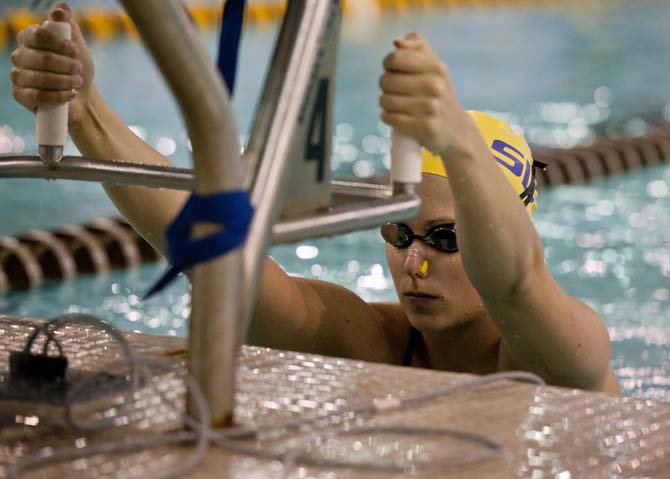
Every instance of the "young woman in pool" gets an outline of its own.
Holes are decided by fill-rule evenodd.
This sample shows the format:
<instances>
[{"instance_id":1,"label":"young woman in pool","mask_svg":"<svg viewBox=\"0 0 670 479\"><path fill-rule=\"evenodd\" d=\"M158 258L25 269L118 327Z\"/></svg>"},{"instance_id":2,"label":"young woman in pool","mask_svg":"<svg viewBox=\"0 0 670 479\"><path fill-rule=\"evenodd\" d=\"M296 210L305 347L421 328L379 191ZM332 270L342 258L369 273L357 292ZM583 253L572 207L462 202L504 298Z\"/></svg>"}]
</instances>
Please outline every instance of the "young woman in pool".
<instances>
[{"instance_id":1,"label":"young woman in pool","mask_svg":"<svg viewBox=\"0 0 670 479\"><path fill-rule=\"evenodd\" d=\"M530 153L523 139L508 130L505 124L485 115L467 113L458 101L446 66L419 34L410 34L395 41L394 49L383 61L385 73L380 77L382 121L411 136L442 159L428 155L419 192L423 205L418 216L404 225L383 225L388 263L400 301L395 303L367 303L347 289L328 282L289 277L271 258L266 260L260 291L248 340L253 344L367 360L473 373L518 369L535 372L551 384L615 393L620 391L609 361L610 341L602 320L591 308L563 292L546 268L541 242L525 209L535 207L534 181L518 171L529 172ZM38 104L70 101L70 135L85 156L158 164L171 164L138 138L108 106L93 85L94 67L85 42L66 5L58 4L49 13L54 19L72 22L73 41L56 40L45 29L34 25L18 34L19 46L12 54L13 97L32 112ZM187 193L131 187L104 186L108 194L133 226L155 247L163 252L163 231L184 203ZM498 163L489 148L504 158Z\"/></svg>"}]
</instances>

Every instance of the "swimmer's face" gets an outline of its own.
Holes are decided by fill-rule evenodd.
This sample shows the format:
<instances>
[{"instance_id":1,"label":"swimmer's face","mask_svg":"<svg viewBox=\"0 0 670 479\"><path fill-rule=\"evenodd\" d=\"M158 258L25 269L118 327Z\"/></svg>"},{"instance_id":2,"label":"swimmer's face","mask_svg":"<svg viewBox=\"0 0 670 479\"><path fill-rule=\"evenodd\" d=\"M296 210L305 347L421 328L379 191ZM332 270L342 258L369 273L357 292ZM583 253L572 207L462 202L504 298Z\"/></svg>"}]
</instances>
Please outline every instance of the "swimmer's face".
<instances>
[{"instance_id":1,"label":"swimmer's face","mask_svg":"<svg viewBox=\"0 0 670 479\"><path fill-rule=\"evenodd\" d=\"M466 275L459 252L453 253L440 252L416 238L408 248L399 249L387 244L386 249L387 259L400 302L412 325L421 332L436 333L447 328L470 320L481 315L484 311L480 297ZM436 175L424 174L423 180L418 189L418 193L423 203L418 217L405 223L418 235L425 235L430 228L439 224L455 223L455 213L453 196L447 179ZM425 260L429 264L425 274L421 267Z\"/></svg>"}]
</instances>

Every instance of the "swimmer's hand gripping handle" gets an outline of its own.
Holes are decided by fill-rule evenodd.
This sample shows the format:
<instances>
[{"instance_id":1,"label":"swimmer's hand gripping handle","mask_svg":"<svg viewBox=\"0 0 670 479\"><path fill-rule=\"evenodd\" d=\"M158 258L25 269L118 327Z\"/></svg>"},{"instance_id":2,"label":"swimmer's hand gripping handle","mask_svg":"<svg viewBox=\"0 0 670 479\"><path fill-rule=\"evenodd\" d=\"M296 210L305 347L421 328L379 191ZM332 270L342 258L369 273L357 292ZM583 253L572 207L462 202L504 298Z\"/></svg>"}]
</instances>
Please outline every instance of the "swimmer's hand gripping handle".
<instances>
[{"instance_id":1,"label":"swimmer's hand gripping handle","mask_svg":"<svg viewBox=\"0 0 670 479\"><path fill-rule=\"evenodd\" d=\"M39 147L40 156L47 164L54 164L62 158L63 147L67 140L68 116L68 104L65 103L57 105L42 105L38 106L36 116L36 140ZM44 22L43 27L54 33L60 38L71 39L71 25L67 22L60 22L48 20Z\"/></svg>"},{"instance_id":2,"label":"swimmer's hand gripping handle","mask_svg":"<svg viewBox=\"0 0 670 479\"><path fill-rule=\"evenodd\" d=\"M421 149L419 143L409 136L394 130L392 133L391 154L391 179L393 183L416 184L420 183L421 179L422 165Z\"/></svg>"}]
</instances>

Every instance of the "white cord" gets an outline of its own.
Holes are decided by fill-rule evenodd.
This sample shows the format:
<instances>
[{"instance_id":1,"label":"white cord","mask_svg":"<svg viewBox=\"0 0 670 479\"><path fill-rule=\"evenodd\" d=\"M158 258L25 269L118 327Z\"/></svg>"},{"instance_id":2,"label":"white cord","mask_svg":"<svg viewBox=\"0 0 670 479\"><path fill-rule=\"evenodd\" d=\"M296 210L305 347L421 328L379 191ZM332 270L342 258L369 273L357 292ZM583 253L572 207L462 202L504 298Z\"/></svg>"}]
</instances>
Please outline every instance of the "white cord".
<instances>
[{"instance_id":1,"label":"white cord","mask_svg":"<svg viewBox=\"0 0 670 479\"><path fill-rule=\"evenodd\" d=\"M28 470L42 467L51 464L88 457L101 454L136 453L141 450L196 441L195 449L188 459L180 462L169 471L156 476L156 479L177 479L198 466L204 457L210 442L211 433L209 426L211 419L206 400L195 380L189 374L183 374L183 379L193 398L199 418L199 422L190 418L189 424L198 424L194 431L179 431L136 439L126 438L122 441L111 441L98 443L81 448L65 448L54 451L51 447L28 455L15 464L10 466L7 471L9 479L18 479L19 475ZM177 372L172 364L166 361L154 359L146 361L138 361L136 364L144 377L144 382L151 385L162 397L167 400L151 380L151 371L150 367ZM169 400L168 405L175 406Z\"/></svg>"},{"instance_id":2,"label":"white cord","mask_svg":"<svg viewBox=\"0 0 670 479\"><path fill-rule=\"evenodd\" d=\"M446 435L481 444L487 448L485 452L440 459L412 465L424 468L445 467L476 463L498 457L509 459L509 454L502 445L482 435L445 428L415 428L392 426L374 426L353 428L346 430L342 428L325 430L318 426L299 446L284 453L276 453L240 442L246 439L260 439L262 435L271 435L277 439L300 427L322 423L330 424L341 416L351 416L361 419L389 411L406 409L447 395L503 380L520 380L544 386L544 381L535 374L519 371L496 373L403 398L378 398L344 410L327 414L319 413L278 424L253 428L238 427L217 431L210 430L211 419L206 399L192 376L175 368L172 364L164 360L137 358L120 331L92 316L75 314L57 317L43 327L55 326L54 331L66 324L74 323L91 325L107 332L122 346L131 375L129 398L133 397L140 382L150 385L163 402L178 412L180 408L158 389L152 379L151 368L178 373L184 381L198 412L198 419L184 415L183 422L192 431L179 431L143 438L104 442L80 448L44 449L25 456L7 468L8 479L17 479L22 472L51 464L103 454L134 453L146 449L196 441L196 448L186 461L181 461L179 466L156 476L155 479L175 479L192 470L201 462L211 441L233 452L266 459L283 461L285 475L297 462L322 467L343 467L390 472L404 472L404 468L396 464L353 463L308 457L304 454L312 447L330 439L345 435L386 433L400 435ZM83 426L88 430L96 430L109 424L109 420ZM66 413L76 428L82 424L73 422L69 406Z\"/></svg>"},{"instance_id":3,"label":"white cord","mask_svg":"<svg viewBox=\"0 0 670 479\"><path fill-rule=\"evenodd\" d=\"M354 463L307 458L302 456L311 446L340 435L352 435L366 433L387 433L405 435L448 435L461 439L479 443L488 448L486 452L461 456L457 458L451 457L445 460L433 460L420 466L433 468L438 467L451 467L481 462L498 457L509 461L513 457L502 445L480 434L467 432L446 428L411 428L391 426L373 426L375 427L356 428L339 432L328 431L323 434L313 434L298 448L285 454L283 460L285 478L295 461L321 467L347 467L392 472L404 472L404 468L395 465L381 466L372 464ZM331 416L343 415L355 411L359 417L394 410L407 409L412 405L416 405L448 395L458 391L473 389L482 385L504 380L521 380L545 386L544 380L535 374L521 371L511 371L491 374L467 381L447 386L443 388L403 398L376 398L366 405L332 414ZM293 428L300 423L314 422L314 417L292 423Z\"/></svg>"},{"instance_id":4,"label":"white cord","mask_svg":"<svg viewBox=\"0 0 670 479\"><path fill-rule=\"evenodd\" d=\"M198 466L206 454L211 435L210 428L211 419L206 399L194 378L187 373L176 370L173 364L163 360L144 358L140 360L133 353L127 341L118 329L90 315L75 314L60 316L44 324L43 330L48 332L50 326L55 325L53 332L67 324L80 324L91 325L108 333L121 345L126 355L125 360L110 363L106 367L115 367L120 362L129 364L130 377L130 389L125 397L132 399L142 376L143 384L149 384L158 395L173 409L180 410L175 404L165 397L152 380L151 367L177 373L182 377L198 411L198 421L185 416L185 422L196 432L180 431L143 438L104 442L80 448L64 448L55 451L49 447L25 456L7 468L8 479L16 479L25 471L60 462L94 456L99 454L132 453L147 449L169 445L196 441L196 448L186 461L180 461L179 465L156 477L156 479L177 479ZM71 402L66 403L66 416L71 424L78 429L91 430L98 430L113 423L113 418L91 424L77 423L71 413ZM132 402L128 400L123 405L127 407Z\"/></svg>"},{"instance_id":5,"label":"white cord","mask_svg":"<svg viewBox=\"0 0 670 479\"><path fill-rule=\"evenodd\" d=\"M70 324L80 324L94 327L106 333L120 345L124 353L130 381L130 388L126 389L125 400L122 407L127 407L132 403L134 394L139 388L140 383L138 371L138 361L132 349L120 331L107 323L91 315L80 313L73 313L59 316L45 323L45 331L49 330L54 333L64 326ZM68 392L65 407L65 418L76 429L88 431L97 431L114 425L114 418L109 418L87 424L78 421L72 411L72 406L77 400L77 395L89 381L83 380L74 384Z\"/></svg>"}]
</instances>

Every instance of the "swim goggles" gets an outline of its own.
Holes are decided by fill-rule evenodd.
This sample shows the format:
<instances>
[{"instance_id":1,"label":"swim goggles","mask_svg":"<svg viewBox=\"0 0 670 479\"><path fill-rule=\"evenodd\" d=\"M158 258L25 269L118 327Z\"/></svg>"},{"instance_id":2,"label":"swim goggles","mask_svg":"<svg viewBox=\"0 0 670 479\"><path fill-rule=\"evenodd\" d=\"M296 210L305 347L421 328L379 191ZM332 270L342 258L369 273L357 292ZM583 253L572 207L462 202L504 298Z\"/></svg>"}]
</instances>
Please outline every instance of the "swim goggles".
<instances>
[{"instance_id":1,"label":"swim goggles","mask_svg":"<svg viewBox=\"0 0 670 479\"><path fill-rule=\"evenodd\" d=\"M413 243L414 239L418 239L441 252L453 253L458 251L456 240L455 224L442 224L431 227L424 236L415 234L405 223L387 223L381 226L381 234L385 241L396 248L403 249L407 248Z\"/></svg>"}]
</instances>

